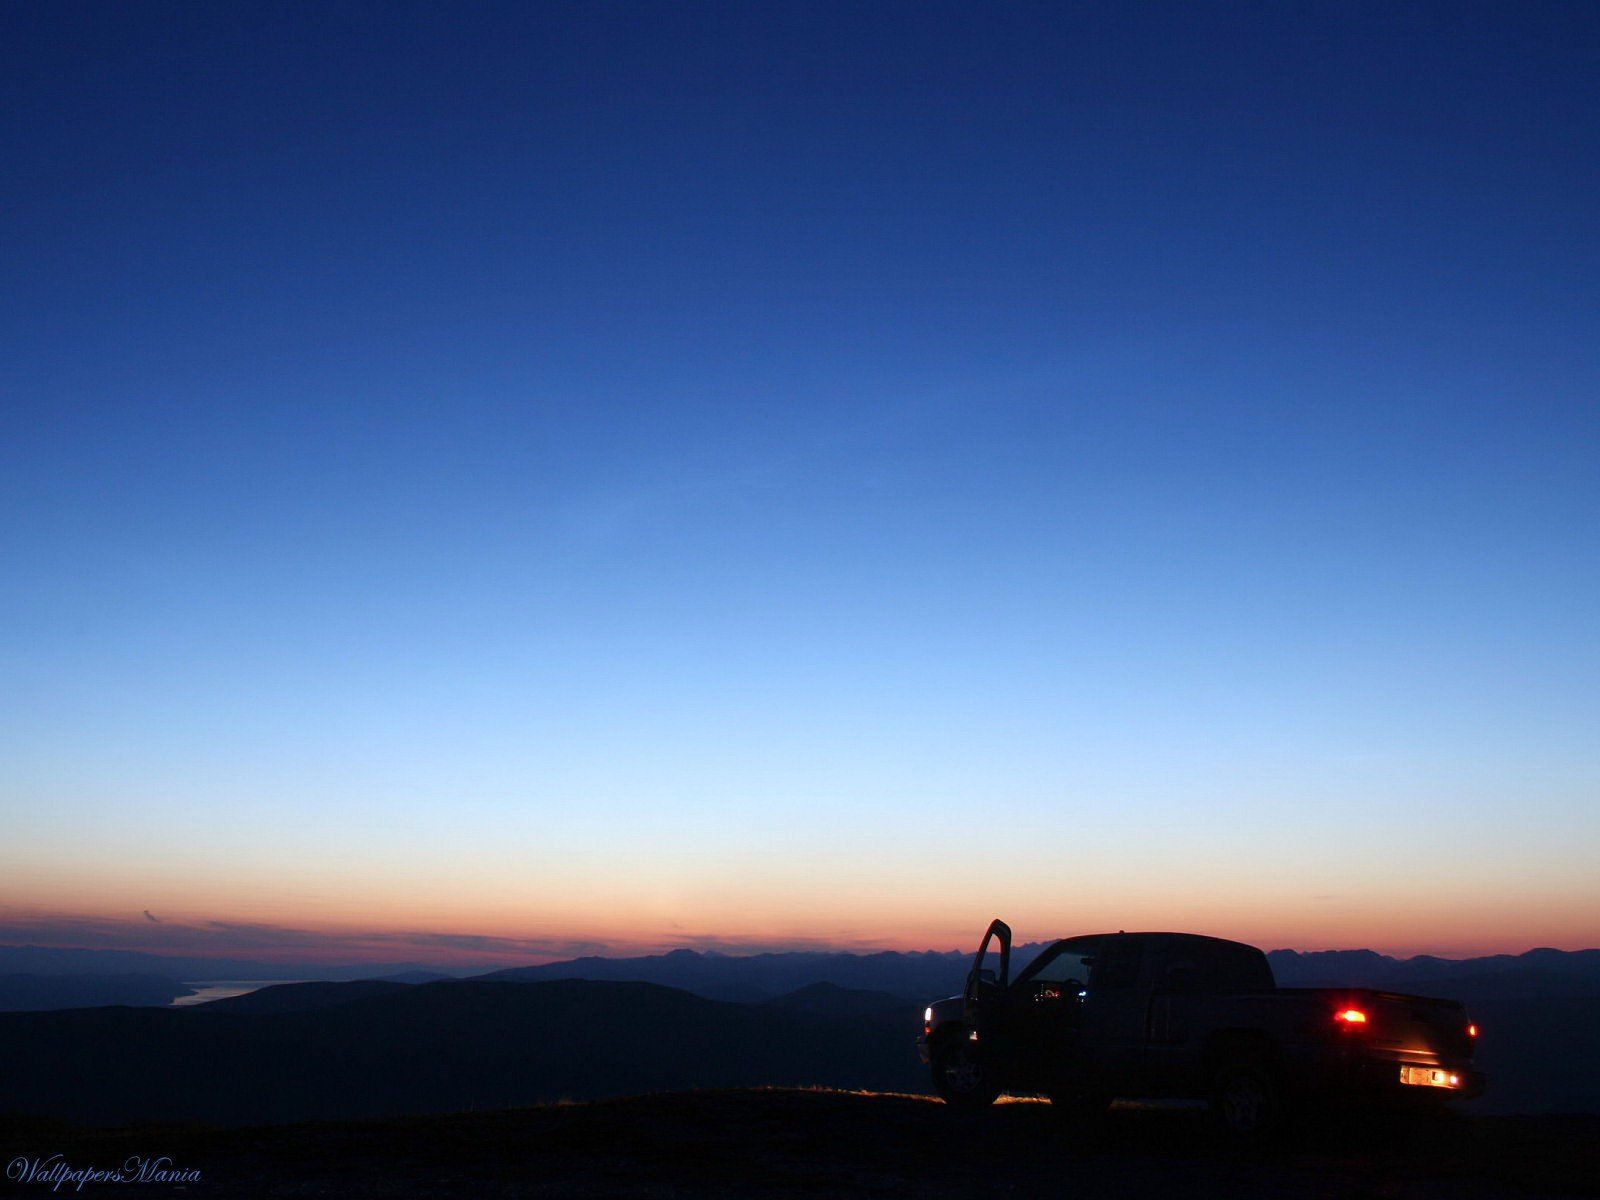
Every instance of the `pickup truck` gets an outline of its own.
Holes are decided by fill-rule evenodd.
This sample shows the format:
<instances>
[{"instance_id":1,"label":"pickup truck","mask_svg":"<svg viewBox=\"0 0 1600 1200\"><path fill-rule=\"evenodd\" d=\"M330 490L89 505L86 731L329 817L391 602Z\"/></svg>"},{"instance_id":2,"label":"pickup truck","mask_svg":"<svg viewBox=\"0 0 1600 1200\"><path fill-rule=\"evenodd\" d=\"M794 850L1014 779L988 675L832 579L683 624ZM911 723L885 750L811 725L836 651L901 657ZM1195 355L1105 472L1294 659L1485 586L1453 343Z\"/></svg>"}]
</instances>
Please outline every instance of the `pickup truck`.
<instances>
[{"instance_id":1,"label":"pickup truck","mask_svg":"<svg viewBox=\"0 0 1600 1200\"><path fill-rule=\"evenodd\" d=\"M963 993L928 1006L917 1045L939 1095L954 1107L989 1105L1002 1091L1040 1094L1083 1115L1105 1109L1114 1098L1205 1100L1227 1130L1239 1135L1255 1135L1275 1125L1295 1101L1314 1098L1361 1099L1408 1095L1438 1099L1479 1095L1487 1081L1470 1066L1478 1032L1461 1003L1363 988L1277 988L1265 954L1246 944L1190 934L1121 932L1068 938L1049 945L1014 980L1010 978L1011 930L995 919L978 948Z\"/></svg>"}]
</instances>

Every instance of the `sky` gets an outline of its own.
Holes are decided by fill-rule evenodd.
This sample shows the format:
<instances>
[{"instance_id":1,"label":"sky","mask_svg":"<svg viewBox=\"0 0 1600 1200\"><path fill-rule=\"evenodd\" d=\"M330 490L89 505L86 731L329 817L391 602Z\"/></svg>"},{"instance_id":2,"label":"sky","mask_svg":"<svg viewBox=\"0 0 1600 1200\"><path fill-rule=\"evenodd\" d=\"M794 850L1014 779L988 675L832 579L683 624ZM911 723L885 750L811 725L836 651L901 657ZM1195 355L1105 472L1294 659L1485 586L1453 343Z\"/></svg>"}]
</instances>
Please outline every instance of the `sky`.
<instances>
[{"instance_id":1,"label":"sky","mask_svg":"<svg viewBox=\"0 0 1600 1200\"><path fill-rule=\"evenodd\" d=\"M962 948L1001 914L1025 941L1112 928L1185 929L1275 946L1463 954L1600 946L1600 235L1600 12L1588 4L76 4L50 0L0 10L0 941L272 956L507 962L673 948Z\"/></svg>"}]
</instances>

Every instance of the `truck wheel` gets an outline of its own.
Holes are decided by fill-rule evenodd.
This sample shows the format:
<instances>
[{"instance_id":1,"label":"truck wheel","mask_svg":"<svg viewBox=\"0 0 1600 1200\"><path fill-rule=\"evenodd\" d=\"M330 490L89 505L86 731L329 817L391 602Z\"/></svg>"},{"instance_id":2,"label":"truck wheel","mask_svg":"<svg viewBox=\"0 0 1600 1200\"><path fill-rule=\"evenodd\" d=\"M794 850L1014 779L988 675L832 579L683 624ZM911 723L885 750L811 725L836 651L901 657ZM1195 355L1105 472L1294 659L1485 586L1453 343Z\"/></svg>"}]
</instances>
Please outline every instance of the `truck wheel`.
<instances>
[{"instance_id":1,"label":"truck wheel","mask_svg":"<svg viewBox=\"0 0 1600 1200\"><path fill-rule=\"evenodd\" d=\"M1263 1136L1275 1127L1281 1115L1281 1103L1278 1087L1271 1071L1259 1059L1243 1059L1225 1065L1216 1075L1211 1100L1212 1110L1225 1132L1233 1136L1246 1138Z\"/></svg>"},{"instance_id":2,"label":"truck wheel","mask_svg":"<svg viewBox=\"0 0 1600 1200\"><path fill-rule=\"evenodd\" d=\"M966 1042L960 1042L934 1056L932 1063L933 1087L944 1102L955 1107L974 1109L988 1106L998 1097L999 1089L992 1083L992 1074L979 1057Z\"/></svg>"}]
</instances>

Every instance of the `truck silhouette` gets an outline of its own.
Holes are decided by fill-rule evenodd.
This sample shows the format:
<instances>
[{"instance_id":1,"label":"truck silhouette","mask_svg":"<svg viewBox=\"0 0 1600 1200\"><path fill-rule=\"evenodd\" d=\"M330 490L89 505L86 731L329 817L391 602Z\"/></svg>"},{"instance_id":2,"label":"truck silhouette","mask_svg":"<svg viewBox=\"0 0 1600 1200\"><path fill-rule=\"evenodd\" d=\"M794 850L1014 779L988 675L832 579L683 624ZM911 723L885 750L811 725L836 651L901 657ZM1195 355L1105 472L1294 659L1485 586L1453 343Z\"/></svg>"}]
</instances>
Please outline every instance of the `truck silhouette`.
<instances>
[{"instance_id":1,"label":"truck silhouette","mask_svg":"<svg viewBox=\"0 0 1600 1200\"><path fill-rule=\"evenodd\" d=\"M1356 1101L1409 1096L1431 1101L1479 1095L1487 1080L1470 1066L1478 1032L1461 1003L1365 988L1277 988L1265 954L1246 944L1192 934L1123 932L1068 938L1051 944L1012 981L1010 977L1011 930L995 919L979 947L962 994L929 1005L917 1045L939 1095L955 1107L987 1106L1003 1091L1043 1094L1082 1115L1105 1109L1115 1097L1206 1100L1225 1128L1239 1135L1257 1134L1275 1125L1297 1101L1321 1097Z\"/></svg>"}]
</instances>

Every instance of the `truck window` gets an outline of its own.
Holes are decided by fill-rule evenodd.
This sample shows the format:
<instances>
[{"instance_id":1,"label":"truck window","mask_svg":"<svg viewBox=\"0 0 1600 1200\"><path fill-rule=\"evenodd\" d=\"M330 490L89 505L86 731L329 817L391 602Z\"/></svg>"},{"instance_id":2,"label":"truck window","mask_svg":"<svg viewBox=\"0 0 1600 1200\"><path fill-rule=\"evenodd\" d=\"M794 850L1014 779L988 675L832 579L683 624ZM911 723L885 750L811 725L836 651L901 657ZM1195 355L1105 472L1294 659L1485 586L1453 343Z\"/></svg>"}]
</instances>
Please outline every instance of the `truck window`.
<instances>
[{"instance_id":1,"label":"truck window","mask_svg":"<svg viewBox=\"0 0 1600 1200\"><path fill-rule=\"evenodd\" d=\"M1090 939L1074 939L1069 942L1057 943L1043 951L1015 981L1025 989L1035 989L1039 984L1051 987L1076 980L1080 985L1077 991L1087 988L1100 942Z\"/></svg>"},{"instance_id":2,"label":"truck window","mask_svg":"<svg viewBox=\"0 0 1600 1200\"><path fill-rule=\"evenodd\" d=\"M1041 982L1060 983L1076 981L1080 984L1080 990L1087 987L1094 959L1094 946L1082 946L1071 950L1064 950L1042 966L1034 975L1034 979Z\"/></svg>"},{"instance_id":3,"label":"truck window","mask_svg":"<svg viewBox=\"0 0 1600 1200\"><path fill-rule=\"evenodd\" d=\"M1218 941L1210 943L1204 956L1208 988L1220 992L1244 993L1273 990L1274 982L1270 968L1264 955L1257 949L1242 944Z\"/></svg>"},{"instance_id":4,"label":"truck window","mask_svg":"<svg viewBox=\"0 0 1600 1200\"><path fill-rule=\"evenodd\" d=\"M1095 966L1093 986L1096 990L1133 988L1138 985L1141 953L1141 944L1132 938L1110 938L1102 947Z\"/></svg>"}]
</instances>

